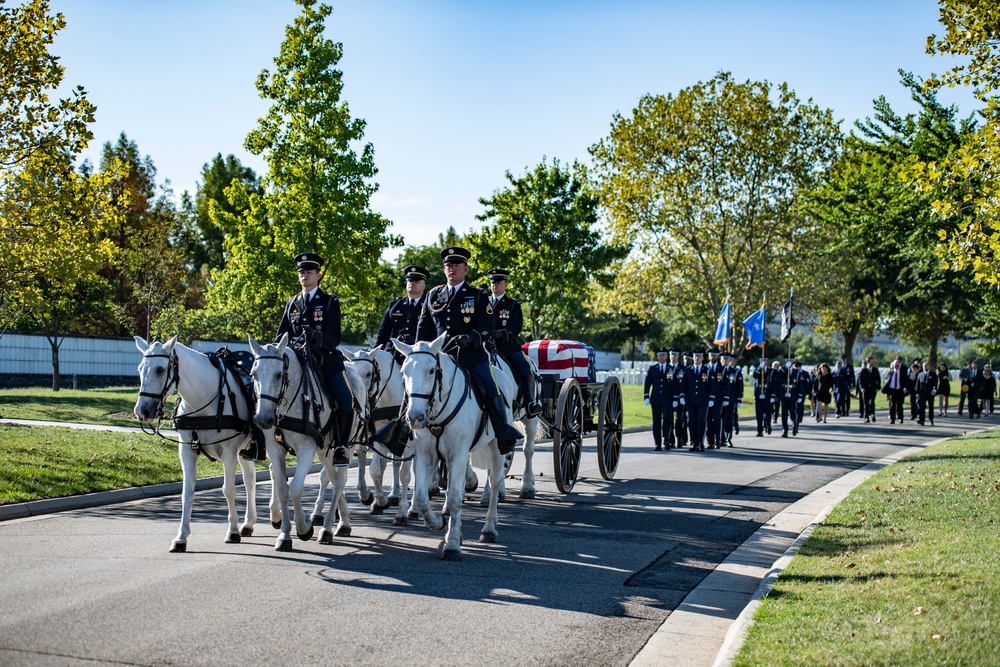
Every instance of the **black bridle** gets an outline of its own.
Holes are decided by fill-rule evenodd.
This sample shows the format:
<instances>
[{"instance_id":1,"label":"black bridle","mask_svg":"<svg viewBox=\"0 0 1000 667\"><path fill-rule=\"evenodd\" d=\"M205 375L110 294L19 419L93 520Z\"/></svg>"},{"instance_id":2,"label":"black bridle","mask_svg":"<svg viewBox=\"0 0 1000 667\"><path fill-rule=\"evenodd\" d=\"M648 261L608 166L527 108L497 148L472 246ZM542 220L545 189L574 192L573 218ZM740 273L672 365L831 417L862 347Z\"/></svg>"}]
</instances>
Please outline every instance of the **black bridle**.
<instances>
[{"instance_id":1,"label":"black bridle","mask_svg":"<svg viewBox=\"0 0 1000 667\"><path fill-rule=\"evenodd\" d=\"M138 395L141 397L151 398L156 400L155 413L161 420L163 416L163 408L166 398L172 393L171 389L176 390L179 380L179 376L178 359L176 353L172 351L168 354L159 353L149 354L144 354L142 359L163 358L168 359L167 366L166 377L162 391L158 393L140 391Z\"/></svg>"},{"instance_id":2,"label":"black bridle","mask_svg":"<svg viewBox=\"0 0 1000 667\"><path fill-rule=\"evenodd\" d=\"M443 397L443 370L440 363L440 353L422 350L410 352L407 358L422 355L432 356L435 361L434 379L431 386L430 393L411 393L409 397L426 399L428 403L427 413L428 429L435 437L439 441L445 427L455 418L469 396L472 384L466 376L465 381L465 387L455 408L442 420L434 424L435 418L431 416L435 406L435 387L437 391L437 397L442 410L447 406L456 387L456 381L461 369L456 362L455 370L452 376L447 397ZM441 417L440 412L435 417Z\"/></svg>"},{"instance_id":3,"label":"black bridle","mask_svg":"<svg viewBox=\"0 0 1000 667\"><path fill-rule=\"evenodd\" d=\"M308 348L306 348L306 359L300 360L301 370L298 384L291 399L286 402L284 395L290 385L288 375L289 361L287 347L281 355L255 355L255 367L260 360L281 360L283 365L282 374L282 384L279 396L274 396L258 392L259 399L275 402L275 440L284 447L288 448L280 434L283 429L312 437L316 442L318 447L322 448L327 434L333 429L336 413L332 404L329 406L330 414L326 424L322 424L323 390L317 383L313 382L310 373L311 361L308 356ZM282 413L276 408L285 404L292 406L301 394L304 414L301 419L288 416L288 412Z\"/></svg>"}]
</instances>

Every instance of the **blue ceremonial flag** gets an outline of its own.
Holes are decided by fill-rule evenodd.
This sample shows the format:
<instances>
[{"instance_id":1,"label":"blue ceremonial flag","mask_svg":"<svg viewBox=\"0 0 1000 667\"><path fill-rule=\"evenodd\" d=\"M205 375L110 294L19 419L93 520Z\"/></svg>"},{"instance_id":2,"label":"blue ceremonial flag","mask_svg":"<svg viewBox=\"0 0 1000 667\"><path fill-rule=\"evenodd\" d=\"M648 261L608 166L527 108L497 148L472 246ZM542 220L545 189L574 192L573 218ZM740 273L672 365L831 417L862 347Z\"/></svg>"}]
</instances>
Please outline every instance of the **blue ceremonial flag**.
<instances>
[{"instance_id":1,"label":"blue ceremonial flag","mask_svg":"<svg viewBox=\"0 0 1000 667\"><path fill-rule=\"evenodd\" d=\"M728 343L730 339L730 331L732 327L732 320L730 312L730 299L728 296L722 308L718 319L714 342L715 345L724 345Z\"/></svg>"},{"instance_id":2,"label":"blue ceremonial flag","mask_svg":"<svg viewBox=\"0 0 1000 667\"><path fill-rule=\"evenodd\" d=\"M766 309L766 301L762 306L760 310L756 312L743 321L743 325L747 333L749 340L745 349L750 349L755 346L763 346L765 339Z\"/></svg>"}]
</instances>

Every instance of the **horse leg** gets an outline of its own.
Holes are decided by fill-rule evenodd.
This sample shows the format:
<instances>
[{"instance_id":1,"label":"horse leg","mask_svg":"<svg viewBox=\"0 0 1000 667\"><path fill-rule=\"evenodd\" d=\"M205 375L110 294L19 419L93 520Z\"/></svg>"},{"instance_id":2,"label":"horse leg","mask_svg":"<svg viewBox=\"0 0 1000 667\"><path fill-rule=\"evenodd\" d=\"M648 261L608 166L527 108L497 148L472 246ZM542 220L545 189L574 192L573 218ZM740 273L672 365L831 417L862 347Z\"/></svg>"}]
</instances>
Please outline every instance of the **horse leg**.
<instances>
[{"instance_id":1,"label":"horse leg","mask_svg":"<svg viewBox=\"0 0 1000 667\"><path fill-rule=\"evenodd\" d=\"M358 465L357 490L359 501L366 506L372 504L373 500L373 495L367 485L368 454L367 449L360 445L356 450L360 453L357 457ZM375 462L374 459L379 457L375 454L371 465L374 466Z\"/></svg>"},{"instance_id":2,"label":"horse leg","mask_svg":"<svg viewBox=\"0 0 1000 667\"><path fill-rule=\"evenodd\" d=\"M401 473L401 462L397 460L393 460L393 486L392 491L389 496L389 501L390 505L399 505L401 493L400 489L401 483L400 477Z\"/></svg>"},{"instance_id":3,"label":"horse leg","mask_svg":"<svg viewBox=\"0 0 1000 667\"><path fill-rule=\"evenodd\" d=\"M306 520L302 502L307 474L310 467L315 458L317 447L311 442L297 448L296 452L297 462L295 473L288 488L288 495L293 507L293 516L297 535L301 541L310 541L315 533L311 521Z\"/></svg>"},{"instance_id":4,"label":"horse leg","mask_svg":"<svg viewBox=\"0 0 1000 667\"><path fill-rule=\"evenodd\" d=\"M325 492L330 483L329 474L325 466L320 472L319 485L319 492L311 516L311 524L314 526L324 525Z\"/></svg>"},{"instance_id":5,"label":"horse leg","mask_svg":"<svg viewBox=\"0 0 1000 667\"><path fill-rule=\"evenodd\" d=\"M499 490L504 476L504 458L494 444L490 446L492 460L488 470L490 491L488 510L485 519L483 528L480 537L480 541L486 543L496 542L497 536Z\"/></svg>"},{"instance_id":6,"label":"horse leg","mask_svg":"<svg viewBox=\"0 0 1000 667\"><path fill-rule=\"evenodd\" d=\"M182 504L182 516L178 533L171 545L170 552L186 552L187 540L190 533L190 523L197 476L197 463L200 453L181 439L178 445L178 451L182 469L183 479L181 500Z\"/></svg>"},{"instance_id":7,"label":"horse leg","mask_svg":"<svg viewBox=\"0 0 1000 667\"><path fill-rule=\"evenodd\" d=\"M436 472L437 457L432 447L427 448L417 444L420 449L413 461L414 481L413 508L422 516L426 525L433 530L441 530L444 524L441 513L432 510L428 493L429 488Z\"/></svg>"},{"instance_id":8,"label":"horse leg","mask_svg":"<svg viewBox=\"0 0 1000 667\"><path fill-rule=\"evenodd\" d=\"M389 501L385 494L383 484L383 480L385 469L385 458L376 451L371 466L372 471L371 475L373 486L375 490L373 502L372 500L369 514L376 515L381 515L389 505Z\"/></svg>"},{"instance_id":9,"label":"horse leg","mask_svg":"<svg viewBox=\"0 0 1000 667\"><path fill-rule=\"evenodd\" d=\"M407 461L399 464L399 476L400 486L399 507L393 525L400 526L406 525L410 506L408 495L411 473L411 462Z\"/></svg>"},{"instance_id":10,"label":"horse leg","mask_svg":"<svg viewBox=\"0 0 1000 667\"><path fill-rule=\"evenodd\" d=\"M538 428L538 417L530 419L526 419L521 423L524 425L525 437L522 451L525 459L524 470L522 476L522 483L519 497L523 499L532 499L536 498L535 477L533 470L533 460Z\"/></svg>"},{"instance_id":11,"label":"horse leg","mask_svg":"<svg viewBox=\"0 0 1000 667\"><path fill-rule=\"evenodd\" d=\"M291 523L288 500L289 493L288 488L286 462L286 451L281 447L271 442L267 443L268 455L271 461L270 468L272 484L271 511L271 524L280 531L276 539L275 549L279 551L292 551L292 541L290 537Z\"/></svg>"},{"instance_id":12,"label":"horse leg","mask_svg":"<svg viewBox=\"0 0 1000 667\"><path fill-rule=\"evenodd\" d=\"M464 446L460 451L452 454L448 467L451 472L448 476L448 483L445 504L449 518L448 527L443 546L442 555L443 560L460 560L462 555L461 548L461 510L466 481L466 477L454 472L469 467L468 454Z\"/></svg>"},{"instance_id":13,"label":"horse leg","mask_svg":"<svg viewBox=\"0 0 1000 667\"><path fill-rule=\"evenodd\" d=\"M324 468L328 469L328 473L333 489L331 504L328 512L326 512L318 540L320 544L333 544L333 536L349 536L351 532L349 509L345 494L348 478L348 470L344 468L334 468L332 464L332 450L321 456ZM335 534L333 529L334 517L339 514L339 519Z\"/></svg>"},{"instance_id":14,"label":"horse leg","mask_svg":"<svg viewBox=\"0 0 1000 667\"><path fill-rule=\"evenodd\" d=\"M254 461L241 458L239 459L243 474L243 478L246 495L246 510L244 523L240 525L240 535L244 537L252 536L257 519L256 500L256 469Z\"/></svg>"},{"instance_id":15,"label":"horse leg","mask_svg":"<svg viewBox=\"0 0 1000 667\"><path fill-rule=\"evenodd\" d=\"M239 518L236 503L236 486L235 482L237 463L237 448L230 447L223 450L221 457L224 469L222 490L227 502L229 527L225 543L238 543L242 540L238 525Z\"/></svg>"}]
</instances>

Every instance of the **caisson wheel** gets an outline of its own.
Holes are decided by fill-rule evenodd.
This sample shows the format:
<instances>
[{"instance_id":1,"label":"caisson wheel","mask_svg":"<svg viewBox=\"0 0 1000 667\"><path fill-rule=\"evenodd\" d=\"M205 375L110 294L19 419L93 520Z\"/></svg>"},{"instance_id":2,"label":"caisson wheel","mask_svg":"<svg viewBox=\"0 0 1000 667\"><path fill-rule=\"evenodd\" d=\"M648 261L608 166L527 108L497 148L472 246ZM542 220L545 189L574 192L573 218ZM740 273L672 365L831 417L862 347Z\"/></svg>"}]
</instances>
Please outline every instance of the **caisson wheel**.
<instances>
[{"instance_id":1,"label":"caisson wheel","mask_svg":"<svg viewBox=\"0 0 1000 667\"><path fill-rule=\"evenodd\" d=\"M597 433L597 444L598 462L601 475L606 480L613 479L620 459L622 443L623 417L622 391L618 378L610 375L605 381L600 394Z\"/></svg>"},{"instance_id":2,"label":"caisson wheel","mask_svg":"<svg viewBox=\"0 0 1000 667\"><path fill-rule=\"evenodd\" d=\"M581 390L577 379L571 378L564 381L559 394L556 411L556 418L553 430L553 449L555 481L560 492L567 493L572 489L578 475L582 449L584 407Z\"/></svg>"}]
</instances>

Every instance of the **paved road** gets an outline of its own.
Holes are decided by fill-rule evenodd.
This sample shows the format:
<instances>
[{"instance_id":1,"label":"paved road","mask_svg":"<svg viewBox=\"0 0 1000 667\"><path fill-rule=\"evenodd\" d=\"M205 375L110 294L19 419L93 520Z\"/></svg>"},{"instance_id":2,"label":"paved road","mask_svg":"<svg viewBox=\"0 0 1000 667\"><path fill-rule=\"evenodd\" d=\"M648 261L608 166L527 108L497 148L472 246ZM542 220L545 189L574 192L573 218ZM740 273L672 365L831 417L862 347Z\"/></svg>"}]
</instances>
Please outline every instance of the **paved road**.
<instances>
[{"instance_id":1,"label":"paved road","mask_svg":"<svg viewBox=\"0 0 1000 667\"><path fill-rule=\"evenodd\" d=\"M394 529L389 516L371 517L352 499L354 534L329 546L297 541L290 555L273 551L275 533L265 518L269 484L257 488L264 519L254 536L237 545L223 545L225 508L220 490L198 493L188 554L167 553L179 519L179 498L173 496L0 522L0 665L215 665L282 664L311 665L628 665L689 593L773 516L809 493L873 461L935 438L961 433L971 422L952 417L926 429L913 423L865 425L851 418L806 425L798 438L738 436L734 450L652 453L649 432L626 435L617 479L606 483L598 474L593 443L588 440L580 480L570 495L559 495L551 478L551 448L543 442L537 457L539 499L513 500L502 505L499 543L477 543L483 512L476 503L465 503L465 558L456 564L438 559L439 534L427 530L421 523ZM724 606L684 612L693 638L724 616L726 623L737 614ZM746 600L759 583L760 575L736 574L726 580L734 599ZM762 550L776 559L797 535L788 533ZM520 480L512 479L510 496L515 497Z\"/></svg>"}]
</instances>

